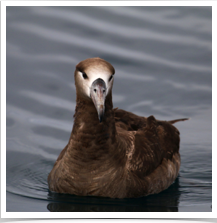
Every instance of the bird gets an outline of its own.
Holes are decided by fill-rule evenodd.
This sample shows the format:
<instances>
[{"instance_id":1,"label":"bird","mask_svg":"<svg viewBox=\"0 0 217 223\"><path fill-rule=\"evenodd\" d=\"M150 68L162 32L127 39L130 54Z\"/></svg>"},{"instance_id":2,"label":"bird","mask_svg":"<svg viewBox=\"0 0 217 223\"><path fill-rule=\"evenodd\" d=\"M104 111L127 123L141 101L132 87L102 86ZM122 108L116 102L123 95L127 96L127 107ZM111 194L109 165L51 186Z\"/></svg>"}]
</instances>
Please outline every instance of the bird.
<instances>
[{"instance_id":1,"label":"bird","mask_svg":"<svg viewBox=\"0 0 217 223\"><path fill-rule=\"evenodd\" d=\"M47 179L50 192L78 195L76 196L90 196L114 198L133 198L146 196L152 194L157 194L166 189L174 182L178 175L181 161L179 150L180 138L180 134L177 128L173 124L179 121L184 121L189 119L187 118L165 121L158 120L152 115L148 117L139 116L130 112L117 108L113 108L112 95L112 89L115 73L114 67L108 62L98 57L86 59L78 63L75 70L74 75L76 90L76 104L74 116L74 123L68 143L59 155Z\"/></svg>"}]
</instances>

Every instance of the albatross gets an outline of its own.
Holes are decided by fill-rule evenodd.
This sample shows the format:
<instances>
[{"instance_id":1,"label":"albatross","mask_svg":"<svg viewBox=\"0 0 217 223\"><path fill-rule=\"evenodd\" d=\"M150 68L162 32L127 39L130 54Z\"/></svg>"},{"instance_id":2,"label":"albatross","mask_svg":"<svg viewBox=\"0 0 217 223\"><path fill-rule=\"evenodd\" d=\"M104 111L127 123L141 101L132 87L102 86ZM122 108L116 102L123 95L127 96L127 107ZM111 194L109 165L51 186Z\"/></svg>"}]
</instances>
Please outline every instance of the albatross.
<instances>
[{"instance_id":1,"label":"albatross","mask_svg":"<svg viewBox=\"0 0 217 223\"><path fill-rule=\"evenodd\" d=\"M76 105L74 117L74 125L67 145L61 152L56 161L48 177L49 190L54 192L72 194L80 196L97 196L115 198L128 198L145 196L158 193L166 189L174 182L178 175L180 166L180 159L179 148L180 140L179 131L172 125L179 121L187 120L186 118L167 121L156 120L154 116L143 117L121 109L113 108L112 95L112 88L114 80L115 68L108 62L98 57L84 60L77 64L74 74L76 89Z\"/></svg>"}]
</instances>

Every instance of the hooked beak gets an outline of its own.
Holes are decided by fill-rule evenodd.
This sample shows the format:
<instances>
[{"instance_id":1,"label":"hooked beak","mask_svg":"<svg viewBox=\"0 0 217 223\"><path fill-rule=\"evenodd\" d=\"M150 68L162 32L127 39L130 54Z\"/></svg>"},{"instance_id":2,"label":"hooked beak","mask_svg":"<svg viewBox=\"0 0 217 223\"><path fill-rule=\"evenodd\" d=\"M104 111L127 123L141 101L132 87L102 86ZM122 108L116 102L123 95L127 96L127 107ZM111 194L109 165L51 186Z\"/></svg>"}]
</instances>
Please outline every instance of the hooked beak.
<instances>
[{"instance_id":1,"label":"hooked beak","mask_svg":"<svg viewBox=\"0 0 217 223\"><path fill-rule=\"evenodd\" d=\"M92 83L90 91L90 95L96 108L98 114L99 122L102 122L104 116L105 108L106 90L106 85L104 81L100 78L98 78Z\"/></svg>"}]
</instances>

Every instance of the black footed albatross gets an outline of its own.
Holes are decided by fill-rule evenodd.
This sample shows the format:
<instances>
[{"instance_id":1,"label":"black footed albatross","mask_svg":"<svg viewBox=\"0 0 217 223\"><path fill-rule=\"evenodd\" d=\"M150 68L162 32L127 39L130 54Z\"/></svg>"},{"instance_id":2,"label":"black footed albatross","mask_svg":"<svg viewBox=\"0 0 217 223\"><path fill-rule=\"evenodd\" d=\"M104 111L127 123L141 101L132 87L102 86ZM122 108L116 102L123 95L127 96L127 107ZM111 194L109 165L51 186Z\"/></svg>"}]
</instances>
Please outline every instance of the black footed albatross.
<instances>
[{"instance_id":1,"label":"black footed albatross","mask_svg":"<svg viewBox=\"0 0 217 223\"><path fill-rule=\"evenodd\" d=\"M113 109L112 96L112 88L115 70L111 64L104 60L99 58L91 58L80 62L76 67L74 74L77 96L73 127L68 144L62 151L56 161L53 168L48 177L48 183L50 191L72 194L82 196L98 196L114 198L120 198L139 197L161 192L166 189L173 183L177 176L179 171L180 165L179 142L180 142L179 131L172 125L176 122L188 119L178 119L170 121L164 121L156 120L154 116L144 117L138 116L132 113L116 108Z\"/></svg>"}]
</instances>

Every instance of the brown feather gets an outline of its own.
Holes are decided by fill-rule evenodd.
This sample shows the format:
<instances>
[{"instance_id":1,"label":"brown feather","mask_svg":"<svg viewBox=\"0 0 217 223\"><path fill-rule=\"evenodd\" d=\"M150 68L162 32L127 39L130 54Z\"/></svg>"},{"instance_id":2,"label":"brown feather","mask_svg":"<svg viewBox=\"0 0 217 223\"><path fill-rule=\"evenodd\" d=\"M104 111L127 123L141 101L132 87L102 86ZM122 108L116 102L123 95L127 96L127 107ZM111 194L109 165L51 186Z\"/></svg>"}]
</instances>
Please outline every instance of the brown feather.
<instances>
[{"instance_id":1,"label":"brown feather","mask_svg":"<svg viewBox=\"0 0 217 223\"><path fill-rule=\"evenodd\" d=\"M187 119L180 119L169 121L170 122L157 120L152 116L145 118L117 108L113 109L112 96L111 92L107 95L105 103L105 120L100 124L93 101L85 99L77 90L77 103L74 118L74 124L68 144L60 154L53 168L48 177L48 184L51 191L74 194L82 196L99 196L115 198L138 197L160 192L170 186L174 181L178 174L180 166L179 143L179 132L172 124L178 121L183 121ZM79 64L76 69L84 69L85 66L90 66L90 64ZM110 68L112 73L114 69Z\"/></svg>"},{"instance_id":2,"label":"brown feather","mask_svg":"<svg viewBox=\"0 0 217 223\"><path fill-rule=\"evenodd\" d=\"M183 119L179 119L168 121L169 123L173 124L180 121L185 121L190 119L188 118L181 118Z\"/></svg>"}]
</instances>

